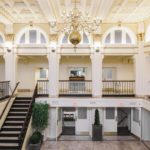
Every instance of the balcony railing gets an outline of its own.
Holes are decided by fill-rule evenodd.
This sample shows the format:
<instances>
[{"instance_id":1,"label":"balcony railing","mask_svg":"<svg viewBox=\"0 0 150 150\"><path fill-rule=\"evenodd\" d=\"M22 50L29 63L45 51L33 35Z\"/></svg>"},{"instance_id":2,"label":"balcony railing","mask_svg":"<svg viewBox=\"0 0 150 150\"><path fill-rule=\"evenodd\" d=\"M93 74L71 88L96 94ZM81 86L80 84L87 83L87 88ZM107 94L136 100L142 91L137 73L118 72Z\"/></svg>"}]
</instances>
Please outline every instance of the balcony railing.
<instances>
[{"instance_id":1,"label":"balcony railing","mask_svg":"<svg viewBox=\"0 0 150 150\"><path fill-rule=\"evenodd\" d=\"M102 95L105 96L135 96L135 81L133 80L125 81L127 80L118 80L110 81L104 80L103 83L103 90Z\"/></svg>"},{"instance_id":2,"label":"balcony railing","mask_svg":"<svg viewBox=\"0 0 150 150\"><path fill-rule=\"evenodd\" d=\"M92 96L92 82L91 80L77 81L64 80L60 80L59 83L59 96Z\"/></svg>"},{"instance_id":3,"label":"balcony railing","mask_svg":"<svg viewBox=\"0 0 150 150\"><path fill-rule=\"evenodd\" d=\"M4 99L8 97L9 97L9 91L10 87L8 86L10 86L10 82L8 81L4 81L0 82L0 100Z\"/></svg>"},{"instance_id":4,"label":"balcony railing","mask_svg":"<svg viewBox=\"0 0 150 150\"><path fill-rule=\"evenodd\" d=\"M42 96L47 97L48 95L48 80L38 80L37 83L37 96Z\"/></svg>"}]
</instances>

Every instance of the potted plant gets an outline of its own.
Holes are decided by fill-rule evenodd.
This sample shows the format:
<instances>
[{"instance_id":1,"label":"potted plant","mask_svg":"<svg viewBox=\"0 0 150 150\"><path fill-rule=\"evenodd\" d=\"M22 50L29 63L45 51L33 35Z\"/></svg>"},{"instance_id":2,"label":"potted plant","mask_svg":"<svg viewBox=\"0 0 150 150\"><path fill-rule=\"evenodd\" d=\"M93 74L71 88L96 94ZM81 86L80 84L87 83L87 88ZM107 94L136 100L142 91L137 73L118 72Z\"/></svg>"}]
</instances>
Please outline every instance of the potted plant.
<instances>
[{"instance_id":1,"label":"potted plant","mask_svg":"<svg viewBox=\"0 0 150 150\"><path fill-rule=\"evenodd\" d=\"M97 108L95 111L95 121L93 125L92 126L92 140L95 141L102 141L103 137L102 139L103 135L102 128L102 124L100 124L99 116L99 112Z\"/></svg>"},{"instance_id":2,"label":"potted plant","mask_svg":"<svg viewBox=\"0 0 150 150\"><path fill-rule=\"evenodd\" d=\"M32 126L34 129L35 130L30 138L29 143L29 150L40 150L43 139L43 135L41 134L43 130L47 127L48 123L48 110L49 106L48 104L40 103L35 103L32 110Z\"/></svg>"}]
</instances>

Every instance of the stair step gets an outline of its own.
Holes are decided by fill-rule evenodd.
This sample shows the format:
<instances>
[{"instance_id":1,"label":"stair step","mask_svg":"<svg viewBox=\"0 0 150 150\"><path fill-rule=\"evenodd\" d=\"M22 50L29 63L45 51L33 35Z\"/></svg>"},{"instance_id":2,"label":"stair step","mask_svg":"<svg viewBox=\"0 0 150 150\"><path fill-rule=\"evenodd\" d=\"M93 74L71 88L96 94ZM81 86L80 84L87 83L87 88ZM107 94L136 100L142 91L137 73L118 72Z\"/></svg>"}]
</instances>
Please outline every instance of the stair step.
<instances>
[{"instance_id":1,"label":"stair step","mask_svg":"<svg viewBox=\"0 0 150 150\"><path fill-rule=\"evenodd\" d=\"M31 97L16 97L16 100L31 100L33 98Z\"/></svg>"},{"instance_id":2,"label":"stair step","mask_svg":"<svg viewBox=\"0 0 150 150\"><path fill-rule=\"evenodd\" d=\"M16 126L20 125L23 126L23 123L14 122L12 123L6 123L5 121L4 125L9 126Z\"/></svg>"},{"instance_id":3,"label":"stair step","mask_svg":"<svg viewBox=\"0 0 150 150\"><path fill-rule=\"evenodd\" d=\"M30 104L26 104L28 105L24 104L19 105L17 104L13 104L13 109L14 107L19 108L17 107L22 108L28 108Z\"/></svg>"},{"instance_id":4,"label":"stair step","mask_svg":"<svg viewBox=\"0 0 150 150\"><path fill-rule=\"evenodd\" d=\"M31 100L15 100L14 104L21 104L25 103L26 104L30 104L31 102Z\"/></svg>"},{"instance_id":5,"label":"stair step","mask_svg":"<svg viewBox=\"0 0 150 150\"><path fill-rule=\"evenodd\" d=\"M18 111L18 112L22 111L23 112L28 111L28 108L24 108L12 107L10 111L13 112L11 111L16 111L14 112Z\"/></svg>"},{"instance_id":6,"label":"stair step","mask_svg":"<svg viewBox=\"0 0 150 150\"><path fill-rule=\"evenodd\" d=\"M18 143L19 142L18 137L0 137L0 143Z\"/></svg>"},{"instance_id":7,"label":"stair step","mask_svg":"<svg viewBox=\"0 0 150 150\"><path fill-rule=\"evenodd\" d=\"M4 143L0 143L0 150L18 150L19 148L19 147L18 143L7 143L7 145L4 141Z\"/></svg>"},{"instance_id":8,"label":"stair step","mask_svg":"<svg viewBox=\"0 0 150 150\"><path fill-rule=\"evenodd\" d=\"M13 135L11 136L15 135L19 135L20 133L20 131L1 131L0 134L0 136L5 135Z\"/></svg>"},{"instance_id":9,"label":"stair step","mask_svg":"<svg viewBox=\"0 0 150 150\"><path fill-rule=\"evenodd\" d=\"M26 116L27 112L10 112L9 111L8 116Z\"/></svg>"}]
</instances>

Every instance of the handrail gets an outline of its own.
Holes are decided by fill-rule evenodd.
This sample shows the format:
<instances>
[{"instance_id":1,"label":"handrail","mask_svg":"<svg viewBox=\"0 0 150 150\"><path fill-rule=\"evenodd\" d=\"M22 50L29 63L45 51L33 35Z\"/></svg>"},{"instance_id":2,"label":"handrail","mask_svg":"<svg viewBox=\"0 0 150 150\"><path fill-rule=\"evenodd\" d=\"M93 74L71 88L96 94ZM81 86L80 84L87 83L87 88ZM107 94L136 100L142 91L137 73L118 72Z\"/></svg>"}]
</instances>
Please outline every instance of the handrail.
<instances>
[{"instance_id":1,"label":"handrail","mask_svg":"<svg viewBox=\"0 0 150 150\"><path fill-rule=\"evenodd\" d=\"M37 83L33 93L32 100L31 100L29 108L27 113L25 119L24 123L19 136L18 138L19 142L19 146L21 150L21 148L23 143L27 130L24 130L28 128L27 127L29 123L31 115L33 103L35 102L35 99L37 95Z\"/></svg>"},{"instance_id":2,"label":"handrail","mask_svg":"<svg viewBox=\"0 0 150 150\"><path fill-rule=\"evenodd\" d=\"M1 119L8 105L14 94L20 82L17 82L15 87L11 95L8 100L4 109L1 114L0 119Z\"/></svg>"},{"instance_id":3,"label":"handrail","mask_svg":"<svg viewBox=\"0 0 150 150\"><path fill-rule=\"evenodd\" d=\"M91 82L93 80L59 80L59 82Z\"/></svg>"}]
</instances>

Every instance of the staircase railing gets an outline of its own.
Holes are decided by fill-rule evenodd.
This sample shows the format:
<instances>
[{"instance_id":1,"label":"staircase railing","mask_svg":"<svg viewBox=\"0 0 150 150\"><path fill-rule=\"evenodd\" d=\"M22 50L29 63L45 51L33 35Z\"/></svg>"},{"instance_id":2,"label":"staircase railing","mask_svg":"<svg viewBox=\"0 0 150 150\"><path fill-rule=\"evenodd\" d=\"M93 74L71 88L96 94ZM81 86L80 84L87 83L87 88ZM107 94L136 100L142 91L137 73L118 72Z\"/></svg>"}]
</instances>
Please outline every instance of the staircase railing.
<instances>
[{"instance_id":1,"label":"staircase railing","mask_svg":"<svg viewBox=\"0 0 150 150\"><path fill-rule=\"evenodd\" d=\"M13 91L12 92L12 93L9 98L5 106L5 107L2 112L0 118L1 119L6 109L12 98L13 97L16 90L20 82L17 82L15 87Z\"/></svg>"},{"instance_id":2,"label":"staircase railing","mask_svg":"<svg viewBox=\"0 0 150 150\"><path fill-rule=\"evenodd\" d=\"M37 96L37 83L32 97L32 98L31 102L29 106L28 112L27 112L23 126L20 133L19 138L18 136L20 150L21 150L24 140L28 127L32 113L32 108L35 101L35 99Z\"/></svg>"},{"instance_id":3,"label":"staircase railing","mask_svg":"<svg viewBox=\"0 0 150 150\"><path fill-rule=\"evenodd\" d=\"M0 100L2 100L9 97L9 91L10 81L1 81L0 84Z\"/></svg>"}]
</instances>

